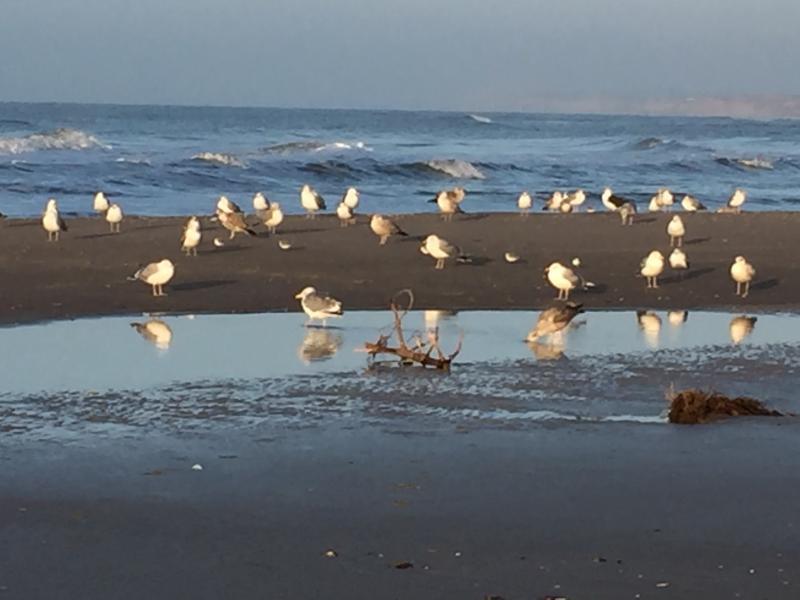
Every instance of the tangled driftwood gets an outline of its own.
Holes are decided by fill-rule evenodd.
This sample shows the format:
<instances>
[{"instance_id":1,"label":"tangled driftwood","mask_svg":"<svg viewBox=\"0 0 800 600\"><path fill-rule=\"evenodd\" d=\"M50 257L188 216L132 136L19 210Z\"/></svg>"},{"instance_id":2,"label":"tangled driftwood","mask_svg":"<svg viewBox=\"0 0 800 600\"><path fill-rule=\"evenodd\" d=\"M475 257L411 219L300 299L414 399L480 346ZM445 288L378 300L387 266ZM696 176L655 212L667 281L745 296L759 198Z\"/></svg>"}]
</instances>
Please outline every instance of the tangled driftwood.
<instances>
[{"instance_id":1,"label":"tangled driftwood","mask_svg":"<svg viewBox=\"0 0 800 600\"><path fill-rule=\"evenodd\" d=\"M739 397L731 398L717 392L689 389L672 394L670 399L669 422L680 424L693 424L704 423L726 417L735 416L782 416L782 413L767 408L760 401L746 397Z\"/></svg>"},{"instance_id":2,"label":"tangled driftwood","mask_svg":"<svg viewBox=\"0 0 800 600\"><path fill-rule=\"evenodd\" d=\"M406 365L416 364L426 367L432 367L442 370L449 370L452 360L459 354L463 339L463 334L459 339L456 349L451 354L447 355L442 351L439 345L439 331L438 327L425 332L425 338L420 334L413 334L410 347L407 341L402 326L402 320L413 307L414 299L413 292L408 288L395 293L390 305L394 321L391 333L379 336L378 340L374 343L366 342L364 348L372 360L379 354L390 354L400 358L400 363ZM406 307L399 305L399 300L405 296L408 300ZM389 346L393 337L396 338L397 346Z\"/></svg>"}]
</instances>

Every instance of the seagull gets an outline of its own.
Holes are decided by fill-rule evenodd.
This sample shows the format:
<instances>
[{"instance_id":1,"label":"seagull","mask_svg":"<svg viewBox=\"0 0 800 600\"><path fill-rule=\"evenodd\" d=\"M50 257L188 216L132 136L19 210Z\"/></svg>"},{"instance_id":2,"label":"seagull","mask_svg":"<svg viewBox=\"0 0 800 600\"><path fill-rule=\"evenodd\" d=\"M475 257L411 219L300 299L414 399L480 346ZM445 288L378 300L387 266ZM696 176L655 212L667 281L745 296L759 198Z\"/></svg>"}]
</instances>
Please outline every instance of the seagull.
<instances>
[{"instance_id":1,"label":"seagull","mask_svg":"<svg viewBox=\"0 0 800 600\"><path fill-rule=\"evenodd\" d=\"M284 215L278 202L272 202L269 209L265 214L263 218L263 222L270 234L275 234L278 226L284 221Z\"/></svg>"},{"instance_id":2,"label":"seagull","mask_svg":"<svg viewBox=\"0 0 800 600\"><path fill-rule=\"evenodd\" d=\"M385 245L391 235L407 236L408 234L401 229L390 219L379 214L374 214L370 221L370 227L374 234L380 237L379 245Z\"/></svg>"},{"instance_id":3,"label":"seagull","mask_svg":"<svg viewBox=\"0 0 800 600\"><path fill-rule=\"evenodd\" d=\"M690 195L685 195L681 201L681 205L685 211L690 212L702 211L707 210L706 206L701 203L698 199Z\"/></svg>"},{"instance_id":4,"label":"seagull","mask_svg":"<svg viewBox=\"0 0 800 600\"><path fill-rule=\"evenodd\" d=\"M270 208L270 202L266 196L262 192L258 191L253 197L252 202L255 213L259 219L263 221Z\"/></svg>"},{"instance_id":5,"label":"seagull","mask_svg":"<svg viewBox=\"0 0 800 600\"><path fill-rule=\"evenodd\" d=\"M558 290L558 294L557 299L568 300L569 292L577 286L580 280L579 276L571 269L558 262L552 262L545 270L545 275L549 283Z\"/></svg>"},{"instance_id":6,"label":"seagull","mask_svg":"<svg viewBox=\"0 0 800 600\"><path fill-rule=\"evenodd\" d=\"M517 262L520 260L520 256L518 254L511 252L505 252L504 254L504 258L506 262L512 264Z\"/></svg>"},{"instance_id":7,"label":"seagull","mask_svg":"<svg viewBox=\"0 0 800 600\"><path fill-rule=\"evenodd\" d=\"M152 318L143 323L134 322L130 324L143 338L154 345L159 349L164 350L168 349L171 343L173 335L172 329L163 320Z\"/></svg>"},{"instance_id":8,"label":"seagull","mask_svg":"<svg viewBox=\"0 0 800 600\"><path fill-rule=\"evenodd\" d=\"M168 259L164 259L159 262L153 262L138 270L129 280L139 280L147 284L152 286L153 296L167 296L163 291L163 285L167 284L172 278L175 270L172 262Z\"/></svg>"},{"instance_id":9,"label":"seagull","mask_svg":"<svg viewBox=\"0 0 800 600\"><path fill-rule=\"evenodd\" d=\"M666 188L658 189L657 195L658 199L658 203L661 207L667 209L665 210L670 211L674 203L674 196L670 190Z\"/></svg>"},{"instance_id":10,"label":"seagull","mask_svg":"<svg viewBox=\"0 0 800 600\"><path fill-rule=\"evenodd\" d=\"M283 240L279 240L278 242L278 246L281 250L286 251L290 250L292 248L292 244L290 242Z\"/></svg>"},{"instance_id":11,"label":"seagull","mask_svg":"<svg viewBox=\"0 0 800 600\"><path fill-rule=\"evenodd\" d=\"M352 208L343 201L337 206L336 213L340 221L341 227L346 227L350 224L355 223L355 217Z\"/></svg>"},{"instance_id":12,"label":"seagull","mask_svg":"<svg viewBox=\"0 0 800 600\"><path fill-rule=\"evenodd\" d=\"M308 316L307 325L313 320L321 320L324 327L326 324L326 319L333 317L339 317L343 314L342 305L340 301L328 296L319 295L314 287L308 286L294 296L300 300L301 307Z\"/></svg>"},{"instance_id":13,"label":"seagull","mask_svg":"<svg viewBox=\"0 0 800 600\"><path fill-rule=\"evenodd\" d=\"M548 199L543 206L543 210L548 210L552 212L559 211L563 202L565 201L565 195L559 191L555 191Z\"/></svg>"},{"instance_id":14,"label":"seagull","mask_svg":"<svg viewBox=\"0 0 800 600\"><path fill-rule=\"evenodd\" d=\"M689 265L687 257L685 253L679 248L675 248L668 257L668 261L671 269L684 271L688 269Z\"/></svg>"},{"instance_id":15,"label":"seagull","mask_svg":"<svg viewBox=\"0 0 800 600\"><path fill-rule=\"evenodd\" d=\"M247 226L242 212L227 212L218 208L216 214L216 215L222 226L230 231L230 239L234 239L236 233L245 233L251 236L256 236L255 232Z\"/></svg>"},{"instance_id":16,"label":"seagull","mask_svg":"<svg viewBox=\"0 0 800 600\"><path fill-rule=\"evenodd\" d=\"M647 289L658 287L657 277L661 275L664 269L664 256L657 250L652 250L649 254L641 263L641 275L646 277L647 281Z\"/></svg>"},{"instance_id":17,"label":"seagull","mask_svg":"<svg viewBox=\"0 0 800 600\"><path fill-rule=\"evenodd\" d=\"M123 213L120 205L116 203L112 203L106 212L105 219L109 224L111 233L120 233L120 225L123 218Z\"/></svg>"},{"instance_id":18,"label":"seagull","mask_svg":"<svg viewBox=\"0 0 800 600\"><path fill-rule=\"evenodd\" d=\"M360 194L358 190L354 187L349 187L345 192L342 198L341 202L354 211L358 206L360 199Z\"/></svg>"},{"instance_id":19,"label":"seagull","mask_svg":"<svg viewBox=\"0 0 800 600\"><path fill-rule=\"evenodd\" d=\"M229 200L226 196L222 195L218 199L216 206L216 210L218 218L221 211L227 214L235 214L233 213L243 214L241 208L235 203Z\"/></svg>"},{"instance_id":20,"label":"seagull","mask_svg":"<svg viewBox=\"0 0 800 600\"><path fill-rule=\"evenodd\" d=\"M737 188L732 194L728 200L727 207L737 214L741 212L741 208L746 200L747 196L747 192L741 188Z\"/></svg>"},{"instance_id":21,"label":"seagull","mask_svg":"<svg viewBox=\"0 0 800 600\"><path fill-rule=\"evenodd\" d=\"M729 270L732 278L736 283L736 295L746 298L749 292L750 283L756 274L755 268L742 256L736 256L734 262ZM744 284L744 292L741 291Z\"/></svg>"},{"instance_id":22,"label":"seagull","mask_svg":"<svg viewBox=\"0 0 800 600\"><path fill-rule=\"evenodd\" d=\"M469 258L462 252L460 248L448 242L437 235L431 234L424 239L420 247L420 252L433 258L436 259L435 269L439 270L444 269L446 259L455 259L460 262L469 262Z\"/></svg>"},{"instance_id":23,"label":"seagull","mask_svg":"<svg viewBox=\"0 0 800 600\"><path fill-rule=\"evenodd\" d=\"M742 342L745 338L751 334L754 328L757 318L744 315L733 317L729 325L729 331L731 339L734 345L737 345Z\"/></svg>"},{"instance_id":24,"label":"seagull","mask_svg":"<svg viewBox=\"0 0 800 600\"><path fill-rule=\"evenodd\" d=\"M637 322L644 335L648 345L654 348L658 347L658 338L662 323L661 319L656 313L649 311L637 311L636 314Z\"/></svg>"},{"instance_id":25,"label":"seagull","mask_svg":"<svg viewBox=\"0 0 800 600\"><path fill-rule=\"evenodd\" d=\"M662 210L662 206L661 206L658 194L652 196L649 202L648 207L648 212L658 212Z\"/></svg>"},{"instance_id":26,"label":"seagull","mask_svg":"<svg viewBox=\"0 0 800 600\"><path fill-rule=\"evenodd\" d=\"M569 213L573 212L573 205L565 198L561 203L558 210L562 213L568 214Z\"/></svg>"},{"instance_id":27,"label":"seagull","mask_svg":"<svg viewBox=\"0 0 800 600\"><path fill-rule=\"evenodd\" d=\"M521 216L527 216L533 204L533 198L527 191L523 191L519 196L517 200L517 205L520 211Z\"/></svg>"},{"instance_id":28,"label":"seagull","mask_svg":"<svg viewBox=\"0 0 800 600\"><path fill-rule=\"evenodd\" d=\"M181 238L182 250L187 256L192 254L197 257L197 247L200 243L202 236L200 220L196 216L191 216L184 226Z\"/></svg>"},{"instance_id":29,"label":"seagull","mask_svg":"<svg viewBox=\"0 0 800 600\"><path fill-rule=\"evenodd\" d=\"M93 201L93 210L98 213L104 213L108 210L110 205L108 200L102 191L98 191L95 195Z\"/></svg>"},{"instance_id":30,"label":"seagull","mask_svg":"<svg viewBox=\"0 0 800 600\"><path fill-rule=\"evenodd\" d=\"M583 304L577 304L573 302L567 302L563 305L553 306L541 312L535 326L527 335L526 340L528 343L534 342L541 337L555 334L565 329L576 316L584 311L582 309Z\"/></svg>"},{"instance_id":31,"label":"seagull","mask_svg":"<svg viewBox=\"0 0 800 600\"><path fill-rule=\"evenodd\" d=\"M670 245L679 247L682 245L682 241L685 234L685 227L681 218L678 215L674 215L668 224L667 228L667 232L670 238Z\"/></svg>"},{"instance_id":32,"label":"seagull","mask_svg":"<svg viewBox=\"0 0 800 600\"><path fill-rule=\"evenodd\" d=\"M215 237L212 242L215 247L224 247L225 245L224 241L217 237Z\"/></svg>"},{"instance_id":33,"label":"seagull","mask_svg":"<svg viewBox=\"0 0 800 600\"><path fill-rule=\"evenodd\" d=\"M324 200L312 187L307 184L304 184L300 191L301 206L307 211L307 218L314 218L317 211L321 210L325 210L326 206Z\"/></svg>"},{"instance_id":34,"label":"seagull","mask_svg":"<svg viewBox=\"0 0 800 600\"><path fill-rule=\"evenodd\" d=\"M57 207L57 203L55 199L52 198L48 200L42 219L43 228L48 232L48 241L58 241L60 232L69 230L63 219L61 218Z\"/></svg>"},{"instance_id":35,"label":"seagull","mask_svg":"<svg viewBox=\"0 0 800 600\"><path fill-rule=\"evenodd\" d=\"M634 216L637 211L636 206L633 202L626 201L619 207L618 211L621 217L622 225L632 225L634 221Z\"/></svg>"},{"instance_id":36,"label":"seagull","mask_svg":"<svg viewBox=\"0 0 800 600\"><path fill-rule=\"evenodd\" d=\"M669 324L675 327L680 326L688 320L688 311L684 310L673 310L668 312L667 316Z\"/></svg>"},{"instance_id":37,"label":"seagull","mask_svg":"<svg viewBox=\"0 0 800 600\"><path fill-rule=\"evenodd\" d=\"M442 215L443 220L448 221L452 220L453 215L457 213L463 213L463 211L460 207L460 202L463 201L463 193L460 197L456 192L456 190L464 190L461 188L456 188L453 190L439 191L435 198L430 201L436 203Z\"/></svg>"},{"instance_id":38,"label":"seagull","mask_svg":"<svg viewBox=\"0 0 800 600\"><path fill-rule=\"evenodd\" d=\"M567 200L571 207L577 211L580 206L586 201L586 195L583 189L579 189L574 192L567 195Z\"/></svg>"},{"instance_id":39,"label":"seagull","mask_svg":"<svg viewBox=\"0 0 800 600\"><path fill-rule=\"evenodd\" d=\"M620 209L624 204L629 203L635 205L631 200L615 195L610 187L606 187L601 196L601 200L604 206L610 211L614 212Z\"/></svg>"}]
</instances>

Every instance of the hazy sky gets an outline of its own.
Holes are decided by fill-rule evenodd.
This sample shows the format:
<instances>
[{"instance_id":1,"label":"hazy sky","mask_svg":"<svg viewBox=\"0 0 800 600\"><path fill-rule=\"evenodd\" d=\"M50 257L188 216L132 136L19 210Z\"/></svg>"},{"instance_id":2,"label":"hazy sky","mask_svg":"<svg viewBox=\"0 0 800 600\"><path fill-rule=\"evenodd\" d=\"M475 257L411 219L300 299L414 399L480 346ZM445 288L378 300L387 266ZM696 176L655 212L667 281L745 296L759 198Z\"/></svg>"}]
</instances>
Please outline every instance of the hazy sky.
<instances>
[{"instance_id":1,"label":"hazy sky","mask_svg":"<svg viewBox=\"0 0 800 600\"><path fill-rule=\"evenodd\" d=\"M476 110L536 108L537 97L645 97L800 93L800 34L800 0L156 0L0 0L0 100L199 104L316 107L431 108Z\"/></svg>"}]
</instances>

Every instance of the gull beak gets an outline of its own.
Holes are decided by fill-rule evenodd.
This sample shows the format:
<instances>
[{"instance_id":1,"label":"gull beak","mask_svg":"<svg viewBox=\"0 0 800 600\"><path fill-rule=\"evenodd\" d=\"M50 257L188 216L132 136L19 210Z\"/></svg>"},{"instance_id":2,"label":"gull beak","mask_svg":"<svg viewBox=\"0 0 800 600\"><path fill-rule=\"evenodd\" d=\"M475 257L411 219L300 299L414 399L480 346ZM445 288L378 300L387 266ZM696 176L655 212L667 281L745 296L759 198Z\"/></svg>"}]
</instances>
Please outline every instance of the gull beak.
<instances>
[{"instance_id":1,"label":"gull beak","mask_svg":"<svg viewBox=\"0 0 800 600\"><path fill-rule=\"evenodd\" d=\"M301 299L302 297L302 292L298 292L294 297L296 299Z\"/></svg>"}]
</instances>

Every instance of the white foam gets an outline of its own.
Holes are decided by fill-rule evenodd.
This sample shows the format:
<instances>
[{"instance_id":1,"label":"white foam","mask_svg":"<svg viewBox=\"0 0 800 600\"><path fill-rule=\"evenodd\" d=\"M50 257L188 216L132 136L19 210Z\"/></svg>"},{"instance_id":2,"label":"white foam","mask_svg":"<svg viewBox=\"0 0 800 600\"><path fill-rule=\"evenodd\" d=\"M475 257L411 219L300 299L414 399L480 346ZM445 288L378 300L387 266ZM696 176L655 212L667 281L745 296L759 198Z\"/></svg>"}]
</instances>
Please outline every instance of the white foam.
<instances>
[{"instance_id":1,"label":"white foam","mask_svg":"<svg viewBox=\"0 0 800 600\"><path fill-rule=\"evenodd\" d=\"M114 160L119 163L137 164L150 166L152 162L148 159L142 158L141 159L137 158L127 157L120 157Z\"/></svg>"},{"instance_id":2,"label":"white foam","mask_svg":"<svg viewBox=\"0 0 800 600\"><path fill-rule=\"evenodd\" d=\"M487 124L493 123L492 119L491 118L480 115L474 114L470 114L469 117L470 118L477 122Z\"/></svg>"},{"instance_id":3,"label":"white foam","mask_svg":"<svg viewBox=\"0 0 800 600\"><path fill-rule=\"evenodd\" d=\"M230 166L242 168L246 167L246 163L234 155L228 153L206 152L202 152L192 156L192 160L198 160L226 166Z\"/></svg>"},{"instance_id":4,"label":"white foam","mask_svg":"<svg viewBox=\"0 0 800 600\"><path fill-rule=\"evenodd\" d=\"M746 158L740 159L736 159L736 162L740 165L747 168L756 169L773 170L774 166L772 162L766 159L755 157L757 158L747 159Z\"/></svg>"},{"instance_id":5,"label":"white foam","mask_svg":"<svg viewBox=\"0 0 800 600\"><path fill-rule=\"evenodd\" d=\"M349 142L336 141L334 142L325 144L321 144L314 149L315 152L318 152L334 150L355 150L372 151L373 149L361 141Z\"/></svg>"},{"instance_id":6,"label":"white foam","mask_svg":"<svg viewBox=\"0 0 800 600\"><path fill-rule=\"evenodd\" d=\"M479 169L469 162L456 159L447 159L445 160L430 160L425 163L429 168L443 173L457 179L485 179L485 176Z\"/></svg>"},{"instance_id":7,"label":"white foam","mask_svg":"<svg viewBox=\"0 0 800 600\"><path fill-rule=\"evenodd\" d=\"M95 137L83 131L69 128L59 128L50 132L36 133L21 137L12 137L0 138L0 154L19 154L29 152L51 150L83 150L97 148L111 149L111 147L103 144Z\"/></svg>"}]
</instances>

